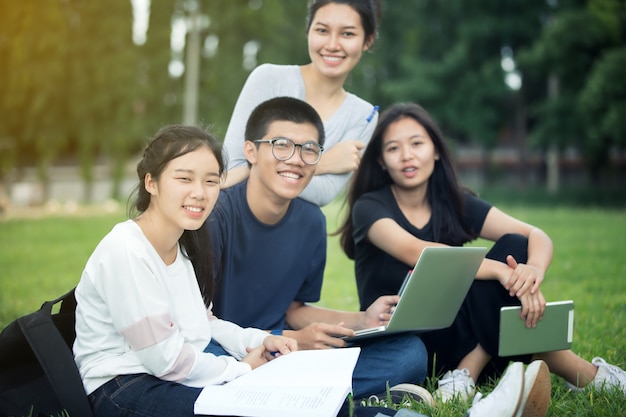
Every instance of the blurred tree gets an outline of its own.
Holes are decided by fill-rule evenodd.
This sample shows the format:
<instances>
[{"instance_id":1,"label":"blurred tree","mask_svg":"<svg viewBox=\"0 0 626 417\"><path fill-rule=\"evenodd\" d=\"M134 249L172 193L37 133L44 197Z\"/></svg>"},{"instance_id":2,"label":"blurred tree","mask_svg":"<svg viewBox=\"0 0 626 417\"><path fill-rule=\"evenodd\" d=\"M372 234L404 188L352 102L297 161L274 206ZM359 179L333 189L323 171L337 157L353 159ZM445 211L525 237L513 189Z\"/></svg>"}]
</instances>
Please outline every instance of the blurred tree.
<instances>
[{"instance_id":1,"label":"blurred tree","mask_svg":"<svg viewBox=\"0 0 626 417\"><path fill-rule=\"evenodd\" d=\"M210 22L204 36L204 42L200 102L200 119L213 125L218 136L223 137L238 95L249 73L259 64L269 62L279 64L305 64L308 58L305 33L306 1L265 0L218 0L202 2L202 10L209 16Z\"/></svg>"},{"instance_id":2,"label":"blurred tree","mask_svg":"<svg viewBox=\"0 0 626 417\"><path fill-rule=\"evenodd\" d=\"M137 93L133 101L133 107L136 120L140 121L137 126L137 133L143 144L161 125L180 123L182 116L182 102L183 86L182 79L170 75L168 67L172 59L171 39L172 21L178 10L181 6L182 0L174 1L152 1L150 8L149 24L145 43L137 48L137 59L135 71L135 82L137 86Z\"/></svg>"},{"instance_id":3,"label":"blurred tree","mask_svg":"<svg viewBox=\"0 0 626 417\"><path fill-rule=\"evenodd\" d=\"M36 165L39 178L43 185L43 201L48 199L48 169L53 163L78 161L85 184L83 199L89 200L92 196L93 166L105 152L109 155L114 175L114 196L129 153L138 147L137 134L143 107L136 99L139 95L137 46L133 45L131 36L132 18L130 2L83 2L74 0L43 2L28 0L15 3L1 2L0 7L0 50L2 65L0 89L0 110L3 114L0 124L0 142L15 158L3 158L1 175L5 175L9 168Z\"/></svg>"},{"instance_id":4,"label":"blurred tree","mask_svg":"<svg viewBox=\"0 0 626 417\"><path fill-rule=\"evenodd\" d=\"M544 147L554 144L561 148L572 146L581 150L588 166L591 179L597 182L602 168L609 165L609 153L611 146L624 144L623 133L617 125L610 121L612 110L624 109L624 84L623 69L615 71L614 66L620 63L620 51L626 42L626 4L608 0L590 0L586 2L569 2L554 8L541 35L524 56L524 63L535 80L546 80L548 73L558 81L558 95L543 100L538 97L532 109L533 129L530 137L533 144ZM608 100L600 105L600 99Z\"/></svg>"},{"instance_id":5,"label":"blurred tree","mask_svg":"<svg viewBox=\"0 0 626 417\"><path fill-rule=\"evenodd\" d=\"M14 150L18 165L25 163L36 165L38 177L42 184L43 200L47 199L49 192L48 169L66 144L66 137L59 119L62 115L62 109L59 105L66 96L63 87L64 70L63 63L67 48L67 34L62 26L65 19L64 10L56 1L40 5L35 2L21 2L19 6L3 3L0 15L6 13L6 32L2 34L2 56L6 66L3 70L2 96L3 120L0 136L6 139L10 151ZM48 31L50 36L40 36Z\"/></svg>"},{"instance_id":6,"label":"blurred tree","mask_svg":"<svg viewBox=\"0 0 626 417\"><path fill-rule=\"evenodd\" d=\"M82 200L93 198L94 166L103 161L110 163L114 184L110 194L117 197L129 160L160 125L181 122L183 110L184 50L173 49L172 26L186 20L190 1L199 1L205 24L201 32L201 53L198 108L200 123L212 125L219 138L224 134L233 106L249 72L260 63L301 64L309 63L305 27L307 1L265 0L176 0L151 2L146 43L132 43L132 2L86 2L78 0L25 1L0 3L0 182L17 167L36 166L42 183L46 185L48 168L55 163L79 163L85 185ZM626 25L626 3L613 0L546 0L538 3L521 0L477 0L470 2L443 2L432 0L383 1L379 36L371 52L366 53L346 84L346 88L384 108L396 101L415 101L427 107L450 138L460 142L477 141L487 148L503 143L517 148L522 156L530 146L560 149L571 145L583 151L593 177L598 179L613 146L624 147L624 52Z\"/></svg>"},{"instance_id":7,"label":"blurred tree","mask_svg":"<svg viewBox=\"0 0 626 417\"><path fill-rule=\"evenodd\" d=\"M133 110L134 99L137 95L138 84L136 80L137 54L131 35L131 2L116 2L112 4L100 2L73 2L68 11L73 19L71 49L71 55L67 62L69 79L66 85L70 118L66 122L70 137L76 150L84 184L84 190L82 198L86 201L91 201L93 197L94 166L106 153L112 172L113 184L112 197L119 197L116 188L120 180L120 171L124 167L129 149L133 149L135 117ZM123 141L117 140L120 136L125 137Z\"/></svg>"},{"instance_id":8,"label":"blurred tree","mask_svg":"<svg viewBox=\"0 0 626 417\"><path fill-rule=\"evenodd\" d=\"M610 157L609 152L614 146L623 149L626 145L626 78L624 74L626 67L626 47L618 47L606 51L594 65L586 83L579 97L578 108L580 114L585 123L585 140L582 146L586 156L593 180L597 182L603 170L610 166L607 162Z\"/></svg>"},{"instance_id":9,"label":"blurred tree","mask_svg":"<svg viewBox=\"0 0 626 417\"><path fill-rule=\"evenodd\" d=\"M523 91L512 90L505 82L505 74L500 64L506 52L514 61L518 52L526 45L530 44L541 27L538 17L545 6L540 3L520 0L485 0L469 2L444 2L421 0L410 3L387 1L384 10L379 43L373 56L376 61L385 64L376 67L380 102L386 106L394 101L415 101L425 106L436 118L448 135L461 141L476 140L492 147L513 128L509 117L518 94L523 99Z\"/></svg>"}]
</instances>

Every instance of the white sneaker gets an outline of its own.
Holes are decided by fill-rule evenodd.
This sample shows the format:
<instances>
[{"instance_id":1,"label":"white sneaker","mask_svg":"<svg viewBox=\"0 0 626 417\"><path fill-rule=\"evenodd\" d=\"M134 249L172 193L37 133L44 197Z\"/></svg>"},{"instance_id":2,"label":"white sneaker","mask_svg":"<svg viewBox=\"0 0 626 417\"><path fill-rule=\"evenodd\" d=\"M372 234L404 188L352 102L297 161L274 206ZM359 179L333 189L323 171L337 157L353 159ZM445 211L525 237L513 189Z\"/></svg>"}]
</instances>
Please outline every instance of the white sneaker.
<instances>
[{"instance_id":1,"label":"white sneaker","mask_svg":"<svg viewBox=\"0 0 626 417\"><path fill-rule=\"evenodd\" d=\"M360 405L365 407L368 406L380 406L387 407L389 403L406 407L411 407L413 402L422 402L430 406L434 406L434 401L430 392L421 386L407 383L401 383L390 388L387 392L376 395L372 395L365 399L361 400Z\"/></svg>"},{"instance_id":2,"label":"white sneaker","mask_svg":"<svg viewBox=\"0 0 626 417\"><path fill-rule=\"evenodd\" d=\"M439 387L435 392L435 398L443 403L448 401L457 396L462 399L465 400L469 399L474 393L475 389L475 382L470 376L470 371L466 368L461 369L456 369L445 373L438 382Z\"/></svg>"},{"instance_id":3,"label":"white sneaker","mask_svg":"<svg viewBox=\"0 0 626 417\"><path fill-rule=\"evenodd\" d=\"M597 374L592 382L597 389L617 387L626 395L626 371L614 365L608 364L603 358L595 357L591 362L598 367Z\"/></svg>"},{"instance_id":4,"label":"white sneaker","mask_svg":"<svg viewBox=\"0 0 626 417\"><path fill-rule=\"evenodd\" d=\"M389 397L394 404L401 404L406 407L410 407L412 405L412 401L418 402L422 402L430 406L434 406L434 401L432 396L428 390L418 385L404 383L393 386L389 390Z\"/></svg>"},{"instance_id":5,"label":"white sneaker","mask_svg":"<svg viewBox=\"0 0 626 417\"><path fill-rule=\"evenodd\" d=\"M595 357L591 362L599 368L596 375L589 385L593 384L596 389L600 390L604 388L609 389L613 387L618 387L626 396L626 371L614 365L608 364L602 357ZM586 387L579 387L565 380L567 388L575 392L583 391Z\"/></svg>"},{"instance_id":6,"label":"white sneaker","mask_svg":"<svg viewBox=\"0 0 626 417\"><path fill-rule=\"evenodd\" d=\"M540 360L536 360L527 366L524 376L524 386L523 393L519 409L515 417L545 417L551 400L551 387L550 372L546 363Z\"/></svg>"},{"instance_id":7,"label":"white sneaker","mask_svg":"<svg viewBox=\"0 0 626 417\"><path fill-rule=\"evenodd\" d=\"M520 407L524 390L524 367L522 362L514 362L508 366L497 385L491 393L484 397L479 393L475 396L472 407L468 411L468 416L473 417L515 417Z\"/></svg>"}]
</instances>

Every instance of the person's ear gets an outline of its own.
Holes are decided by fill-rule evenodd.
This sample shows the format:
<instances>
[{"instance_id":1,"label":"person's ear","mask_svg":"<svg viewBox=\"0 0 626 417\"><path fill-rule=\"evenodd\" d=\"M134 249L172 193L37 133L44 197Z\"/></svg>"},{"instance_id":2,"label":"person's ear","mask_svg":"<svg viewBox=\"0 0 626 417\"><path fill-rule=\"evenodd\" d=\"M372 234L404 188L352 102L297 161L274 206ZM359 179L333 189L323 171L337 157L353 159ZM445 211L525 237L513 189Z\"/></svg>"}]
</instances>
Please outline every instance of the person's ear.
<instances>
[{"instance_id":1,"label":"person's ear","mask_svg":"<svg viewBox=\"0 0 626 417\"><path fill-rule=\"evenodd\" d=\"M252 165L256 164L257 158L257 153L258 149L256 144L252 141L246 140L244 143L244 156L248 162Z\"/></svg>"},{"instance_id":2,"label":"person's ear","mask_svg":"<svg viewBox=\"0 0 626 417\"><path fill-rule=\"evenodd\" d=\"M148 173L145 176L144 181L144 185L147 192L152 195L156 195L158 191L157 182L151 175L152 174Z\"/></svg>"},{"instance_id":3,"label":"person's ear","mask_svg":"<svg viewBox=\"0 0 626 417\"><path fill-rule=\"evenodd\" d=\"M372 46L374 44L375 36L376 35L372 34L365 40L363 47L363 52L365 52L369 50Z\"/></svg>"},{"instance_id":4,"label":"person's ear","mask_svg":"<svg viewBox=\"0 0 626 417\"><path fill-rule=\"evenodd\" d=\"M379 158L377 161L377 162L380 166L383 171L386 171L386 167L383 162L382 158Z\"/></svg>"}]
</instances>

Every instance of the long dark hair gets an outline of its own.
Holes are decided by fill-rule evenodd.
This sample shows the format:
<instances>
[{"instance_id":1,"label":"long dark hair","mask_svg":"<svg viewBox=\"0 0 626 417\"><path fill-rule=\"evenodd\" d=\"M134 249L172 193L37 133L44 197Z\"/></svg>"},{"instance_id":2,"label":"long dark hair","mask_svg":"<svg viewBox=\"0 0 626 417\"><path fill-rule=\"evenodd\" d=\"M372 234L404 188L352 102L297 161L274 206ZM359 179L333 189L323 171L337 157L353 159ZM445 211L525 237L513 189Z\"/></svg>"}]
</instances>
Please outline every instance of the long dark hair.
<instances>
[{"instance_id":1,"label":"long dark hair","mask_svg":"<svg viewBox=\"0 0 626 417\"><path fill-rule=\"evenodd\" d=\"M354 260L355 248L353 237L352 208L361 195L393 183L390 175L381 166L383 139L387 130L392 123L404 118L411 118L423 126L432 140L439 158L436 162L434 170L428 181L427 198L432 210L431 220L436 242L452 245L459 245L477 237L470 230L465 221L464 213L463 194L466 190L460 186L452 157L441 130L429 114L419 105L412 103L399 103L388 108L381 116L361 160L359 168L353 176L347 196L348 207L345 219L335 234L340 234L340 244L348 257Z\"/></svg>"},{"instance_id":2,"label":"long dark hair","mask_svg":"<svg viewBox=\"0 0 626 417\"><path fill-rule=\"evenodd\" d=\"M151 200L151 194L145 189L145 177L149 172L151 177L158 181L167 164L172 160L202 147L209 148L218 162L220 175L224 173L225 163L220 142L210 133L200 127L179 125L169 125L160 129L145 147L142 158L137 165L138 183L133 194L136 195L133 205L129 207L129 217L133 218L147 210ZM192 261L201 291L207 303L212 298L214 287L214 281L212 263L212 253L209 235L203 227L197 230L184 230L179 240L182 251L186 257Z\"/></svg>"}]
</instances>

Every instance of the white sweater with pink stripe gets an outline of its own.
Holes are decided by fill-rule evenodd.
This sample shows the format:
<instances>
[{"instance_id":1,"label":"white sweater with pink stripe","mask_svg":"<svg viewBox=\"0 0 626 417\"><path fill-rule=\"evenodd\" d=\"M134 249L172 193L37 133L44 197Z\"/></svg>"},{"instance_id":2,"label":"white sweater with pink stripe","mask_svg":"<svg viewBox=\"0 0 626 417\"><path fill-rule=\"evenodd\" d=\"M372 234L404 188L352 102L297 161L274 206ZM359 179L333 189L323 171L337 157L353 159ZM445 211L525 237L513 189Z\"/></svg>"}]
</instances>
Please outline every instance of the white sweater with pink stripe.
<instances>
[{"instance_id":1,"label":"white sweater with pink stripe","mask_svg":"<svg viewBox=\"0 0 626 417\"><path fill-rule=\"evenodd\" d=\"M76 340L73 347L75 357L87 395L119 374L149 373L165 380L175 381L189 386L200 387L229 381L249 371L251 366L237 360L246 355L246 347L258 347L269 334L257 329L244 329L232 323L215 318L204 305L191 263L179 250L175 262L170 265L165 264L134 221L129 220L115 226L98 245L89 259L76 290L77 307L76 316ZM213 337L231 356L216 356L202 352Z\"/></svg>"}]
</instances>

